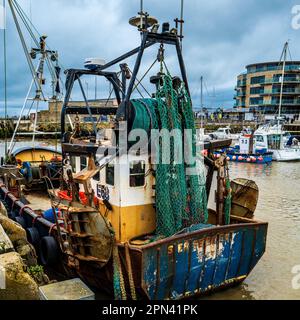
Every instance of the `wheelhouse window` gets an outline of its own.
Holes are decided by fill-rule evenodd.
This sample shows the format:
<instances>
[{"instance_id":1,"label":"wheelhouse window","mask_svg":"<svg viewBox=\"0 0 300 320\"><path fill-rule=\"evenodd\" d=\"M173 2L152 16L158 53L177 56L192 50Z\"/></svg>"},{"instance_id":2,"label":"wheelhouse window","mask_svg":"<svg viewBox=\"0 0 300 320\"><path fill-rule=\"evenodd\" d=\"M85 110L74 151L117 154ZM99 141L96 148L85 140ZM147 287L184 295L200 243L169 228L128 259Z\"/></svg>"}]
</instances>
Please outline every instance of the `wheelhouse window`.
<instances>
[{"instance_id":1,"label":"wheelhouse window","mask_svg":"<svg viewBox=\"0 0 300 320\"><path fill-rule=\"evenodd\" d=\"M87 166L87 158L85 157L80 157L80 169L81 171L85 169Z\"/></svg>"},{"instance_id":2,"label":"wheelhouse window","mask_svg":"<svg viewBox=\"0 0 300 320\"><path fill-rule=\"evenodd\" d=\"M263 136L259 135L260 136L255 136L256 141L259 142L264 142L264 140Z\"/></svg>"},{"instance_id":3,"label":"wheelhouse window","mask_svg":"<svg viewBox=\"0 0 300 320\"><path fill-rule=\"evenodd\" d=\"M95 175L93 176L93 180L97 182L101 181L100 180L100 171Z\"/></svg>"},{"instance_id":4,"label":"wheelhouse window","mask_svg":"<svg viewBox=\"0 0 300 320\"><path fill-rule=\"evenodd\" d=\"M130 187L141 187L145 185L145 161L134 161L130 162Z\"/></svg>"},{"instance_id":5,"label":"wheelhouse window","mask_svg":"<svg viewBox=\"0 0 300 320\"><path fill-rule=\"evenodd\" d=\"M70 164L72 168L72 172L75 173L76 173L76 157L72 156L70 158Z\"/></svg>"},{"instance_id":6,"label":"wheelhouse window","mask_svg":"<svg viewBox=\"0 0 300 320\"><path fill-rule=\"evenodd\" d=\"M268 145L269 149L277 150L280 149L281 139L281 135L268 135L267 140L268 138Z\"/></svg>"},{"instance_id":7,"label":"wheelhouse window","mask_svg":"<svg viewBox=\"0 0 300 320\"><path fill-rule=\"evenodd\" d=\"M106 169L106 183L109 185L114 186L115 184L115 168L114 164L107 164Z\"/></svg>"}]
</instances>

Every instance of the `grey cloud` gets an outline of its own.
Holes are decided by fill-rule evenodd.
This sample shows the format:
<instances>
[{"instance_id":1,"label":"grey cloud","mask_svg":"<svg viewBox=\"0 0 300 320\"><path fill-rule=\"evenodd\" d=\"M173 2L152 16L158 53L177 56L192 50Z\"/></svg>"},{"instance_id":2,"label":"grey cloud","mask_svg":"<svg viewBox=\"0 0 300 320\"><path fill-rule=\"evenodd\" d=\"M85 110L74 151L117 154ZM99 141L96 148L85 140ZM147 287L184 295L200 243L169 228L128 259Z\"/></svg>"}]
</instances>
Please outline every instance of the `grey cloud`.
<instances>
[{"instance_id":1,"label":"grey cloud","mask_svg":"<svg viewBox=\"0 0 300 320\"><path fill-rule=\"evenodd\" d=\"M293 59L297 60L300 54L300 49L297 44L300 31L291 29L291 8L298 2L287 0L217 0L211 1L185 0L185 26L184 53L189 80L195 107L199 106L200 92L200 76L203 75L210 94L205 93L205 101L207 105L230 107L234 104L233 96L237 75L244 71L244 67L248 64L261 61L279 59L284 42L289 39ZM48 34L51 47L59 51L62 63L66 68L75 67L82 67L85 58L95 56L110 60L138 45L140 40L139 34L128 23L128 19L139 11L139 0L78 0L74 1L60 0L31 0L33 21L40 32ZM9 97L11 101L22 101L30 81L30 75L10 14L8 22ZM175 17L179 16L180 0L144 0L145 8L150 14L155 16L162 22L167 21L172 22ZM29 11L30 0L18 1L27 13ZM152 62L151 58L146 56L144 70ZM171 65L175 64L174 58L170 58L167 62ZM211 97L214 86L216 91L216 97ZM1 41L1 64L2 62L3 43ZM1 99L3 96L3 86L1 85ZM2 71L0 77L3 83Z\"/></svg>"}]
</instances>

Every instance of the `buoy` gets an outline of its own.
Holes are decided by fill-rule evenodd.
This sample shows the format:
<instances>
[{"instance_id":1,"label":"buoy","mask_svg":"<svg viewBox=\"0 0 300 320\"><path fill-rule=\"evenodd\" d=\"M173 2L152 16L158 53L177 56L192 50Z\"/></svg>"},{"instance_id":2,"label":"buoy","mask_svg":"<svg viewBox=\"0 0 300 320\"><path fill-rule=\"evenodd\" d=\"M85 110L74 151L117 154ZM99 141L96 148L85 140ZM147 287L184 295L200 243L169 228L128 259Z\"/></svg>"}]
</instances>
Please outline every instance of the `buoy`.
<instances>
[{"instance_id":1,"label":"buoy","mask_svg":"<svg viewBox=\"0 0 300 320\"><path fill-rule=\"evenodd\" d=\"M260 156L258 159L259 161L263 161L263 157Z\"/></svg>"},{"instance_id":2,"label":"buoy","mask_svg":"<svg viewBox=\"0 0 300 320\"><path fill-rule=\"evenodd\" d=\"M222 156L219 154L217 154L217 158L220 158Z\"/></svg>"},{"instance_id":3,"label":"buoy","mask_svg":"<svg viewBox=\"0 0 300 320\"><path fill-rule=\"evenodd\" d=\"M247 162L251 162L251 158L247 158Z\"/></svg>"},{"instance_id":4,"label":"buoy","mask_svg":"<svg viewBox=\"0 0 300 320\"><path fill-rule=\"evenodd\" d=\"M257 158L256 160L256 157L251 157L251 161L254 162L256 162Z\"/></svg>"},{"instance_id":5,"label":"buoy","mask_svg":"<svg viewBox=\"0 0 300 320\"><path fill-rule=\"evenodd\" d=\"M230 157L227 157L227 161L230 161L231 160Z\"/></svg>"},{"instance_id":6,"label":"buoy","mask_svg":"<svg viewBox=\"0 0 300 320\"><path fill-rule=\"evenodd\" d=\"M231 158L235 161L236 160L236 156L234 156Z\"/></svg>"},{"instance_id":7,"label":"buoy","mask_svg":"<svg viewBox=\"0 0 300 320\"><path fill-rule=\"evenodd\" d=\"M202 152L201 152L203 156L207 156L208 155L208 151L206 150L202 150Z\"/></svg>"},{"instance_id":8,"label":"buoy","mask_svg":"<svg viewBox=\"0 0 300 320\"><path fill-rule=\"evenodd\" d=\"M244 160L245 159L241 156L239 156L238 159L240 161Z\"/></svg>"}]
</instances>

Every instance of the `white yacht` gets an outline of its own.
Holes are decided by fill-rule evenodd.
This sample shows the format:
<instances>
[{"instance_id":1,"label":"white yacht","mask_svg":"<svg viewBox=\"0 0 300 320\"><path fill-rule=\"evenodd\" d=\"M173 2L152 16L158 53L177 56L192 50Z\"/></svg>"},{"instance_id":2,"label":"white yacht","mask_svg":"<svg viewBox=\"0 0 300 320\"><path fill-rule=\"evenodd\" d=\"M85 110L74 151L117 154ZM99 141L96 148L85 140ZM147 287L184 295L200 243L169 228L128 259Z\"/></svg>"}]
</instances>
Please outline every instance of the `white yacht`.
<instances>
[{"instance_id":1,"label":"white yacht","mask_svg":"<svg viewBox=\"0 0 300 320\"><path fill-rule=\"evenodd\" d=\"M238 140L240 136L239 134L233 134L231 131L230 127L222 127L211 133L208 135L213 139L227 139Z\"/></svg>"},{"instance_id":2,"label":"white yacht","mask_svg":"<svg viewBox=\"0 0 300 320\"><path fill-rule=\"evenodd\" d=\"M293 139L292 144L287 142L292 139L290 133L284 131L282 126L282 122L283 118L281 117L282 109L282 102L284 83L286 61L288 49L288 42L286 42L281 56L280 61L281 62L283 57L280 96L278 117L276 123L272 123L266 124L258 128L258 129L255 133L256 145L257 147L266 148L266 152L267 151L273 152L273 160L278 161L300 161L300 147L298 139Z\"/></svg>"},{"instance_id":3,"label":"white yacht","mask_svg":"<svg viewBox=\"0 0 300 320\"><path fill-rule=\"evenodd\" d=\"M291 135L287 132L282 129L282 124L277 124L271 125L273 124L267 124L260 127L255 132L254 137L256 141L256 148L267 149L267 151L273 152L273 160L278 161L300 161L300 146L298 141L296 140L290 145L288 145L288 141L291 140Z\"/></svg>"}]
</instances>

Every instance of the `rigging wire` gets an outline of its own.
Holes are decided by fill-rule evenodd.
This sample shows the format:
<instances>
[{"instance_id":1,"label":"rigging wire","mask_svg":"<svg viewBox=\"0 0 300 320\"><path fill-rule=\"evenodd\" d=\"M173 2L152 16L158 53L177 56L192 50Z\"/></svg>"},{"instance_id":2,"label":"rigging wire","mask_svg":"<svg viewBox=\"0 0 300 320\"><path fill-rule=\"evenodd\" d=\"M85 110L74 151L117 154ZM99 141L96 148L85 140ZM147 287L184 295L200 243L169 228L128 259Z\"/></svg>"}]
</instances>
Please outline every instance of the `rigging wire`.
<instances>
[{"instance_id":1,"label":"rigging wire","mask_svg":"<svg viewBox=\"0 0 300 320\"><path fill-rule=\"evenodd\" d=\"M148 69L143 76L134 87L133 90L134 91L137 87L137 86L141 84L141 83L153 67L156 63L158 61L157 57L155 60Z\"/></svg>"},{"instance_id":2,"label":"rigging wire","mask_svg":"<svg viewBox=\"0 0 300 320\"><path fill-rule=\"evenodd\" d=\"M143 85L140 80L136 77L136 79L139 84L149 96L150 98L152 97L150 93L148 91ZM135 90L137 90L139 94L140 94L143 99L144 99L144 96L140 93L142 92L138 89L138 85L136 85L135 88ZM128 69L132 76L133 73L129 67L128 68ZM133 91L132 92L133 94Z\"/></svg>"},{"instance_id":3,"label":"rigging wire","mask_svg":"<svg viewBox=\"0 0 300 320\"><path fill-rule=\"evenodd\" d=\"M25 110L25 109L33 83L37 89L36 93L36 97L34 98L28 113L30 112L33 106L34 102L37 102L35 125L34 131L36 131L37 115L38 110L39 106L39 101L46 101L43 85L39 77L38 73L41 73L41 78L44 71L44 61L46 64L50 75L52 79L51 86L52 84L52 88L53 98L57 93L55 90L55 88L58 83L63 83L56 72L55 68L59 66L58 57L57 51L52 51L49 47L46 42L46 48L50 50L46 50L45 54L41 52L42 56L38 65L37 69L35 69L32 59L27 46L25 40L20 23L22 23L29 35L32 42L39 48L41 47L41 36L32 22L32 13L31 2L30 5L30 14L31 18L29 18L25 12L16 0L9 0L9 4L13 17L21 42L25 55L28 64L32 75L32 83L30 87L30 91L27 95L26 100L23 105L21 113ZM19 123L18 120L18 124L13 135L13 140L18 129ZM56 59L55 58L56 65L52 59L52 55L55 55ZM12 152L11 147L13 145L13 141L11 141L9 151ZM35 141L35 132L33 132L33 145ZM61 97L60 93L56 98L56 100ZM62 65L61 69L65 69ZM56 112L57 110L57 102L56 104ZM22 114L20 115L21 119ZM40 71L40 67L42 68ZM39 37L35 36L38 35Z\"/></svg>"},{"instance_id":4,"label":"rigging wire","mask_svg":"<svg viewBox=\"0 0 300 320\"><path fill-rule=\"evenodd\" d=\"M40 38L41 36L37 30L33 25L33 24L24 11L20 5L15 1L14 0L17 9L16 9L21 19L30 35L36 46L39 47L39 41L37 37L34 34L31 27L29 26L31 25L38 35ZM45 58L46 58L46 62L50 73L52 78L52 81L56 83L57 82L57 78L54 69L54 65L48 55L48 53ZM48 45L46 43L46 47L49 49L50 49Z\"/></svg>"},{"instance_id":5,"label":"rigging wire","mask_svg":"<svg viewBox=\"0 0 300 320\"><path fill-rule=\"evenodd\" d=\"M38 30L32 22L32 21L28 16L25 11L24 11L20 5L18 5L20 10L21 13L22 11L22 15L25 17L28 22L28 23L31 27L36 33L38 36L39 37L43 36L39 33L39 31ZM63 63L59 62L59 66L61 67L63 71L67 69L61 64ZM50 51L51 49L47 43L46 42L46 46Z\"/></svg>"},{"instance_id":6,"label":"rigging wire","mask_svg":"<svg viewBox=\"0 0 300 320\"><path fill-rule=\"evenodd\" d=\"M33 64L29 55L27 46L23 35L21 30L20 25L17 18L14 6L14 1L9 1L9 4L11 8L11 10L16 26L23 48L25 55L27 61L30 69L30 71L34 80L34 84L35 84L37 90L41 91L44 99L45 101L45 98L41 89L41 86L37 78L37 76L35 72Z\"/></svg>"}]
</instances>

